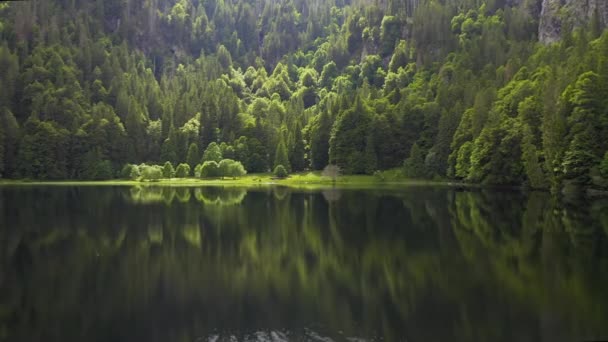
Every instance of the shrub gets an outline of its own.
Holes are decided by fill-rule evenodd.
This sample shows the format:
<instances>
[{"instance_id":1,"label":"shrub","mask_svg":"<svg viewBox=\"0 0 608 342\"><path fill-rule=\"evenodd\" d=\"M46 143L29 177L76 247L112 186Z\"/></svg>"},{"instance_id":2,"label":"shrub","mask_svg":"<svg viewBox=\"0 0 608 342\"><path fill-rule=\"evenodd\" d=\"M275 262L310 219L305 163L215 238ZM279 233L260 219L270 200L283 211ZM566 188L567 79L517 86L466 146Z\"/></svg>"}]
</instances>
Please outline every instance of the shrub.
<instances>
[{"instance_id":1,"label":"shrub","mask_svg":"<svg viewBox=\"0 0 608 342\"><path fill-rule=\"evenodd\" d=\"M199 178L201 178L202 164L197 164L194 169L194 177Z\"/></svg>"},{"instance_id":2,"label":"shrub","mask_svg":"<svg viewBox=\"0 0 608 342\"><path fill-rule=\"evenodd\" d=\"M130 164L125 164L121 170L119 176L122 179L130 179L131 177L131 173L133 169L134 165Z\"/></svg>"},{"instance_id":3,"label":"shrub","mask_svg":"<svg viewBox=\"0 0 608 342\"><path fill-rule=\"evenodd\" d=\"M163 174L163 168L157 165L153 165L149 166L144 164L143 166L140 166L141 172L141 179L144 180L152 181L156 181L162 178Z\"/></svg>"},{"instance_id":4,"label":"shrub","mask_svg":"<svg viewBox=\"0 0 608 342\"><path fill-rule=\"evenodd\" d=\"M279 178L284 178L288 176L288 172L287 171L283 165L277 165L274 170L274 175Z\"/></svg>"},{"instance_id":5,"label":"shrub","mask_svg":"<svg viewBox=\"0 0 608 342\"><path fill-rule=\"evenodd\" d=\"M129 176L130 179L135 180L141 177L141 173L140 168L136 165L131 165L132 167Z\"/></svg>"},{"instance_id":6,"label":"shrub","mask_svg":"<svg viewBox=\"0 0 608 342\"><path fill-rule=\"evenodd\" d=\"M178 178L185 178L189 176L190 174L190 166L187 164L183 163L178 165L176 170L175 175Z\"/></svg>"},{"instance_id":7,"label":"shrub","mask_svg":"<svg viewBox=\"0 0 608 342\"><path fill-rule=\"evenodd\" d=\"M341 171L339 166L330 164L326 166L322 172L322 176L331 178L335 184L336 180L339 176Z\"/></svg>"},{"instance_id":8,"label":"shrub","mask_svg":"<svg viewBox=\"0 0 608 342\"><path fill-rule=\"evenodd\" d=\"M137 165L129 164L125 164L122 169L119 175L120 179L130 179L134 180L139 178L141 176L139 168Z\"/></svg>"},{"instance_id":9,"label":"shrub","mask_svg":"<svg viewBox=\"0 0 608 342\"><path fill-rule=\"evenodd\" d=\"M219 171L219 166L217 162L213 161L205 161L201 166L200 173L200 177L203 178L211 178L220 176Z\"/></svg>"},{"instance_id":10,"label":"shrub","mask_svg":"<svg viewBox=\"0 0 608 342\"><path fill-rule=\"evenodd\" d=\"M173 165L172 166L171 162L168 161L164 164L162 174L163 172L163 178L173 178L175 173L175 171Z\"/></svg>"},{"instance_id":11,"label":"shrub","mask_svg":"<svg viewBox=\"0 0 608 342\"><path fill-rule=\"evenodd\" d=\"M234 177L240 177L246 175L247 172L241 162L236 161L230 166L229 171L229 176Z\"/></svg>"},{"instance_id":12,"label":"shrub","mask_svg":"<svg viewBox=\"0 0 608 342\"><path fill-rule=\"evenodd\" d=\"M241 163L230 159L224 159L220 161L218 166L219 172L219 176L224 177L238 177L242 176L246 174L246 170Z\"/></svg>"}]
</instances>

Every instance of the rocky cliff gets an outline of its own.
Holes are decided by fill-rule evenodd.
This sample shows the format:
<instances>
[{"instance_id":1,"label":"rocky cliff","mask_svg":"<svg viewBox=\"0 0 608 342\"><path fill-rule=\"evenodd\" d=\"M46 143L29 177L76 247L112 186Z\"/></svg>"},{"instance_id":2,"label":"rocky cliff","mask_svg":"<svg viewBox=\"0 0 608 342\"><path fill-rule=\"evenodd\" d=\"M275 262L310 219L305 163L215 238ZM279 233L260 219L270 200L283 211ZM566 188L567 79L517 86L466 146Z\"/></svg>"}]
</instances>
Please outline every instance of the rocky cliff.
<instances>
[{"instance_id":1,"label":"rocky cliff","mask_svg":"<svg viewBox=\"0 0 608 342\"><path fill-rule=\"evenodd\" d=\"M593 16L597 14L601 26L605 28L608 23L608 0L538 0L542 1L541 10L539 21L539 40L544 43L550 43L559 39L562 27L565 25L570 25L574 27L583 25L589 22Z\"/></svg>"}]
</instances>

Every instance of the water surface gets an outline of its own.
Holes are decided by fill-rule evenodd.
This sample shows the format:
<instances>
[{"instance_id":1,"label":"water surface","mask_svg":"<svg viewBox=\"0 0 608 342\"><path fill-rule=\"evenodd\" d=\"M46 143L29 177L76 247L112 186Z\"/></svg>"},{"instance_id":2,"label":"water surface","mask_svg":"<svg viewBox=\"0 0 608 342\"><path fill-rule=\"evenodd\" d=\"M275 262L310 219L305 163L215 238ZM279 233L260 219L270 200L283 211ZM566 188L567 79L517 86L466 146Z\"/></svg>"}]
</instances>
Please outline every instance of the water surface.
<instances>
[{"instance_id":1,"label":"water surface","mask_svg":"<svg viewBox=\"0 0 608 342\"><path fill-rule=\"evenodd\" d=\"M278 187L248 190L239 188L103 187L0 187L0 341L572 341L608 339L608 201L555 200L547 194L494 191L458 191L443 188L415 187L398 190L337 190L301 191Z\"/></svg>"}]
</instances>

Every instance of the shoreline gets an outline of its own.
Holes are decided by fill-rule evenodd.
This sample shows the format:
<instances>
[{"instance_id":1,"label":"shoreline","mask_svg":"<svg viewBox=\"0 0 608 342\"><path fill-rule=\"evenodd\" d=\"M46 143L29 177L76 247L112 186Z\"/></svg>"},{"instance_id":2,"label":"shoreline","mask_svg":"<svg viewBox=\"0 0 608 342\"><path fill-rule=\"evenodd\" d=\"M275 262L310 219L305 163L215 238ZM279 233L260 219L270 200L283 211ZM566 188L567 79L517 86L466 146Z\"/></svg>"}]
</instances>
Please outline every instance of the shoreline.
<instances>
[{"instance_id":1,"label":"shoreline","mask_svg":"<svg viewBox=\"0 0 608 342\"><path fill-rule=\"evenodd\" d=\"M338 178L335 183L327 177L323 177L313 172L295 174L283 179L278 179L269 174L253 174L234 179L227 178L221 179L176 178L153 181L123 180L118 179L110 180L37 180L15 179L0 179L0 186L171 186L175 187L208 186L237 186L250 187L283 186L295 188L340 188L399 187L422 186L440 186L471 189L488 187L477 184L471 184L449 181L441 181L410 179L397 179L383 180L371 175L345 175Z\"/></svg>"},{"instance_id":2,"label":"shoreline","mask_svg":"<svg viewBox=\"0 0 608 342\"><path fill-rule=\"evenodd\" d=\"M186 178L161 179L156 181L123 180L119 179L107 180L38 180L16 179L0 179L0 187L21 186L127 186L152 187L156 186L171 187L222 186L256 188L278 186L309 190L334 188L349 189L362 189L379 188L384 189L414 187L444 187L459 190L495 190L518 191L533 191L550 192L546 189L531 189L520 186L510 186L488 185L445 180L430 180L395 178L383 179L373 175L344 175L339 177L335 183L327 177L320 176L320 172L306 172L293 174L286 178L278 179L271 174L250 174L236 179L226 178L201 179L192 177ZM579 194L592 198L599 198L608 197L608 191L594 188L584 188Z\"/></svg>"}]
</instances>

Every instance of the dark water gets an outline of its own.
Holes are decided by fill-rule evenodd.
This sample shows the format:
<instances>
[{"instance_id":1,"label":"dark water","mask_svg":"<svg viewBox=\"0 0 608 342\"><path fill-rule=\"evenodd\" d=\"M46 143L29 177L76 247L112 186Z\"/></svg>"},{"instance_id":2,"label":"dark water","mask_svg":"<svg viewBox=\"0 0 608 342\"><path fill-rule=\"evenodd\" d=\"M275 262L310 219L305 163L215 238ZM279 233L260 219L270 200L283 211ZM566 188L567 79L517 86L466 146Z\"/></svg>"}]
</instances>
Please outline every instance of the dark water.
<instances>
[{"instance_id":1,"label":"dark water","mask_svg":"<svg viewBox=\"0 0 608 342\"><path fill-rule=\"evenodd\" d=\"M574 341L608 339L608 201L558 201L543 193L460 191L420 187L396 191L333 190L306 192L281 188L253 190L230 188L24 187L0 187L0 341L510 341Z\"/></svg>"}]
</instances>

